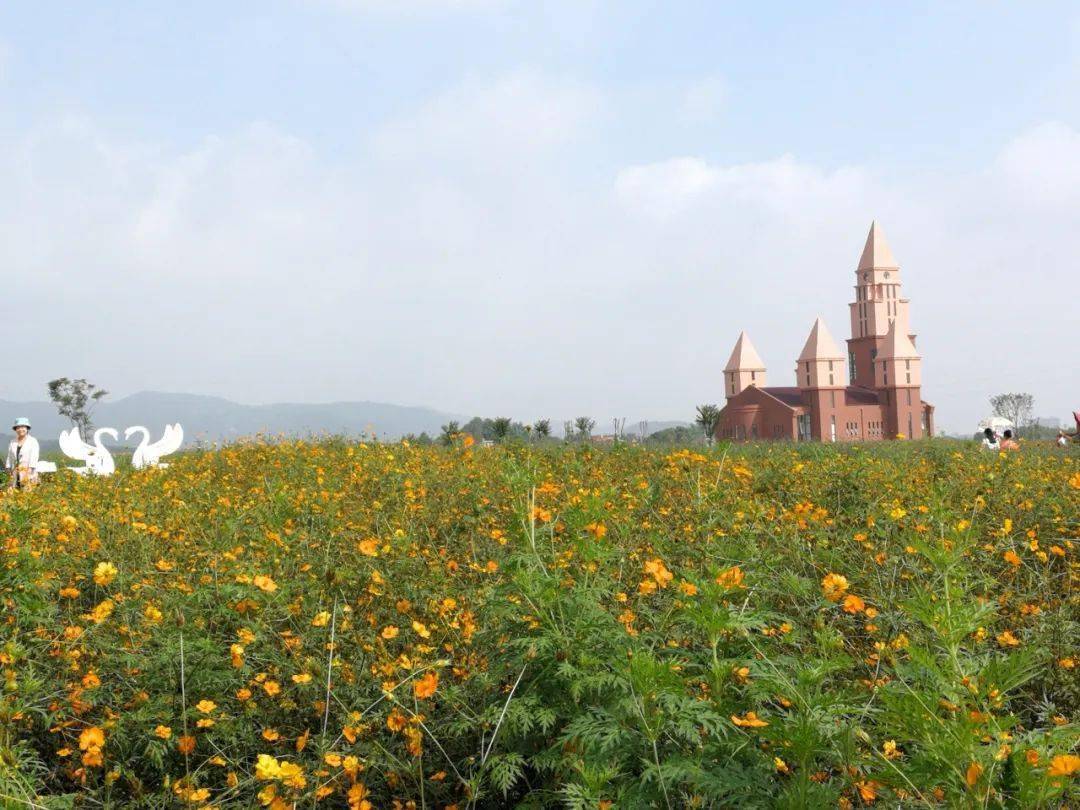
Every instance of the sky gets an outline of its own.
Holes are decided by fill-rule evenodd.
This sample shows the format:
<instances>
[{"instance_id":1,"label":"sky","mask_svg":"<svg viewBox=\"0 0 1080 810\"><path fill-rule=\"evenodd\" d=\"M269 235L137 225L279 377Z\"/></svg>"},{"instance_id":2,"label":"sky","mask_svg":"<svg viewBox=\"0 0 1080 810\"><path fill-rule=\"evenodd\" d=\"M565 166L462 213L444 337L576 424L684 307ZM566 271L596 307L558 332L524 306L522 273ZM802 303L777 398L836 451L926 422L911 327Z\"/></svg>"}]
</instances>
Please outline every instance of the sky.
<instances>
[{"instance_id":1,"label":"sky","mask_svg":"<svg viewBox=\"0 0 1080 810\"><path fill-rule=\"evenodd\" d=\"M0 5L0 267L8 282L1 308L9 334L0 399L43 399L54 376L88 377L118 397L147 389L212 394L248 403L370 400L521 419L692 419L696 404L723 402L722 370L740 331L746 328L768 368L769 385L792 385L795 360L818 314L838 340L848 337L854 272L871 220L881 224L899 264L923 361L923 398L935 404L938 428L969 433L996 392L1030 391L1037 415L1064 418L1080 404L1078 237L1080 230L1080 12L1073 3L724 3L626 0L189 0L183 4L43 1Z\"/></svg>"}]
</instances>

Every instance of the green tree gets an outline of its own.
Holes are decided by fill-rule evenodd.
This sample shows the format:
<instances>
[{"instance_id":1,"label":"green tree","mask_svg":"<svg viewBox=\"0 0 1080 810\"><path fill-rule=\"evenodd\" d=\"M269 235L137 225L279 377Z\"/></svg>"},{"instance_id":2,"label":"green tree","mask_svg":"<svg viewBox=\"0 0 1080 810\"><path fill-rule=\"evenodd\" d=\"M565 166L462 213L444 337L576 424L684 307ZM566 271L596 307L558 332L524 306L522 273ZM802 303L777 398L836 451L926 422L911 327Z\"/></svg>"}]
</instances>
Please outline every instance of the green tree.
<instances>
[{"instance_id":1,"label":"green tree","mask_svg":"<svg viewBox=\"0 0 1080 810\"><path fill-rule=\"evenodd\" d=\"M497 417L492 422L492 430L493 438L497 441L504 441L511 431L512 425L512 419L505 417Z\"/></svg>"},{"instance_id":2,"label":"green tree","mask_svg":"<svg viewBox=\"0 0 1080 810\"><path fill-rule=\"evenodd\" d=\"M460 424L456 421L452 420L441 427L441 432L439 436L439 442L445 446L450 446L453 442L455 438L460 431Z\"/></svg>"},{"instance_id":3,"label":"green tree","mask_svg":"<svg viewBox=\"0 0 1080 810\"><path fill-rule=\"evenodd\" d=\"M716 425L720 415L720 409L714 404L704 404L697 407L697 414L694 422L703 429L706 441L711 444L713 439Z\"/></svg>"},{"instance_id":4,"label":"green tree","mask_svg":"<svg viewBox=\"0 0 1080 810\"><path fill-rule=\"evenodd\" d=\"M533 429L536 435L541 439L545 439L551 435L551 427L550 420L546 419L540 419L535 422Z\"/></svg>"},{"instance_id":5,"label":"green tree","mask_svg":"<svg viewBox=\"0 0 1080 810\"><path fill-rule=\"evenodd\" d=\"M595 427L595 420L585 416L581 416L574 419L575 434L580 440L587 441L591 436L592 431Z\"/></svg>"},{"instance_id":6,"label":"green tree","mask_svg":"<svg viewBox=\"0 0 1080 810\"><path fill-rule=\"evenodd\" d=\"M48 382L49 396L61 416L67 417L85 439L93 429L92 416L95 405L109 393L83 378L73 380L63 377Z\"/></svg>"}]
</instances>

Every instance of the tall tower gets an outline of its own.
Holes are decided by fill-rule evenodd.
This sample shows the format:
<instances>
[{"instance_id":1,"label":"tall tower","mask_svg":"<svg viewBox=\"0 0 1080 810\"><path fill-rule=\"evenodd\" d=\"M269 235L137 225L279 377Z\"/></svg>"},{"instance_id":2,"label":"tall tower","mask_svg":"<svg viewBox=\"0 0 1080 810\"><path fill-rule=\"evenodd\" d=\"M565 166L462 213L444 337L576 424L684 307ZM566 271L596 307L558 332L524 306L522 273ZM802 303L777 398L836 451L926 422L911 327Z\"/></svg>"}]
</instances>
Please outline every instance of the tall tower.
<instances>
[{"instance_id":1,"label":"tall tower","mask_svg":"<svg viewBox=\"0 0 1080 810\"><path fill-rule=\"evenodd\" d=\"M849 304L851 321L851 337L848 341L848 357L852 384L869 388L875 387L875 373L874 362L880 352L891 322L896 322L899 333L914 341L914 335L909 334L909 301L901 297L900 270L885 239L882 229L875 221L871 226L856 272L855 301Z\"/></svg>"},{"instance_id":2,"label":"tall tower","mask_svg":"<svg viewBox=\"0 0 1080 810\"><path fill-rule=\"evenodd\" d=\"M923 410L921 402L921 358L905 330L900 329L898 323L893 321L889 325L874 363L874 384L878 391L884 417L884 433L887 438L895 438L899 433L911 439L921 438Z\"/></svg>"},{"instance_id":3,"label":"tall tower","mask_svg":"<svg viewBox=\"0 0 1080 810\"><path fill-rule=\"evenodd\" d=\"M724 369L725 385L725 393L728 400L732 398L750 386L763 387L766 382L766 370L764 364L746 333L742 331L739 336L732 353Z\"/></svg>"},{"instance_id":4,"label":"tall tower","mask_svg":"<svg viewBox=\"0 0 1080 810\"><path fill-rule=\"evenodd\" d=\"M843 353L829 332L822 318L818 317L798 358L796 366L796 381L809 408L809 425L811 437L826 441L836 441L839 434L837 423L837 407L843 405L844 389L846 385L846 371Z\"/></svg>"}]
</instances>

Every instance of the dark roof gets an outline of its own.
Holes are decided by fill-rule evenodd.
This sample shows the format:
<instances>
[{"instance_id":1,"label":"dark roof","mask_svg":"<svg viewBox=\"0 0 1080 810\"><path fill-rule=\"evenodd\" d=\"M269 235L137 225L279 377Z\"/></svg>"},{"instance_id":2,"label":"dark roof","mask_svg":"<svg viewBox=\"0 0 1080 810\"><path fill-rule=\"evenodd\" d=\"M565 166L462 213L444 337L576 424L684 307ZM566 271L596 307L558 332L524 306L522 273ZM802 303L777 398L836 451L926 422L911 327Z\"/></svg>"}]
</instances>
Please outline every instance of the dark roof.
<instances>
[{"instance_id":1,"label":"dark roof","mask_svg":"<svg viewBox=\"0 0 1080 810\"><path fill-rule=\"evenodd\" d=\"M845 405L876 405L880 403L879 396L877 391L861 387L853 386L849 386L845 388Z\"/></svg>"},{"instance_id":2,"label":"dark roof","mask_svg":"<svg viewBox=\"0 0 1080 810\"><path fill-rule=\"evenodd\" d=\"M763 387L761 390L786 405L793 408L804 406L803 391L797 387L771 387ZM849 386L844 389L845 399L845 405L876 405L880 404L878 393L874 390L855 386Z\"/></svg>"},{"instance_id":3,"label":"dark roof","mask_svg":"<svg viewBox=\"0 0 1080 810\"><path fill-rule=\"evenodd\" d=\"M799 407L804 405L802 391L797 387L764 387L761 390L787 405L794 407Z\"/></svg>"}]
</instances>

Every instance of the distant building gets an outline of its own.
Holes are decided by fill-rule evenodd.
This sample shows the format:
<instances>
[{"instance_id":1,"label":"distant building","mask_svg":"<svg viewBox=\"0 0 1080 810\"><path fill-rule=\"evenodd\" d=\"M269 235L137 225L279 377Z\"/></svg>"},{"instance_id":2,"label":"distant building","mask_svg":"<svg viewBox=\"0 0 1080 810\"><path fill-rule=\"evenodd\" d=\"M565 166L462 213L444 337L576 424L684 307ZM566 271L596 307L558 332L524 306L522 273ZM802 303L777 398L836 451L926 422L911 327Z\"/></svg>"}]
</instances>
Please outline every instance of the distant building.
<instances>
[{"instance_id":1,"label":"distant building","mask_svg":"<svg viewBox=\"0 0 1080 810\"><path fill-rule=\"evenodd\" d=\"M716 438L736 440L779 439L807 441L860 441L899 438L917 438L933 435L933 406L921 400L921 359L909 328L909 301L901 297L900 270L876 221L871 228L856 271L855 300L850 304L851 330L846 356L833 339L821 317L817 317L795 366L795 386L767 387L766 367L744 330L739 336L723 374L727 403L722 410L715 431Z\"/></svg>"}]
</instances>

